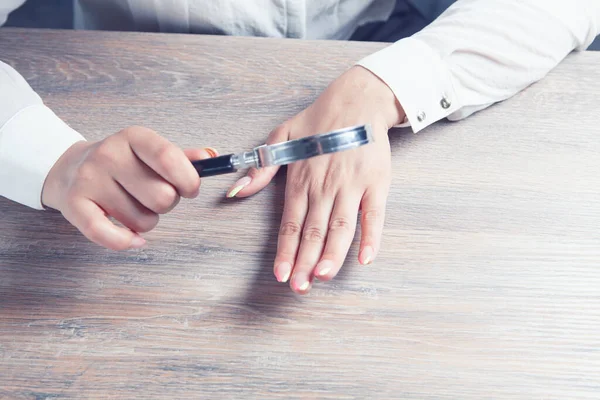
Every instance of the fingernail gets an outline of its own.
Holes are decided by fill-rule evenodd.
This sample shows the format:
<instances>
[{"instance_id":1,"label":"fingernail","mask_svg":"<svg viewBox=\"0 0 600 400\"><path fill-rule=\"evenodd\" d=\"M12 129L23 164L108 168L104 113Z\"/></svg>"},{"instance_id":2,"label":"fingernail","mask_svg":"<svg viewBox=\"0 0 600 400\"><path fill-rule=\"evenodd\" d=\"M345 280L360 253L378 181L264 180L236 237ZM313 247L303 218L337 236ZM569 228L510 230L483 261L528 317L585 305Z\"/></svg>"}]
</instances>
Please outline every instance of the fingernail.
<instances>
[{"instance_id":1,"label":"fingernail","mask_svg":"<svg viewBox=\"0 0 600 400\"><path fill-rule=\"evenodd\" d=\"M292 279L292 286L296 292L303 292L309 289L310 285L310 281L297 275L295 275Z\"/></svg>"},{"instance_id":2,"label":"fingernail","mask_svg":"<svg viewBox=\"0 0 600 400\"><path fill-rule=\"evenodd\" d=\"M289 278L291 273L292 267L290 263L284 262L279 265L276 270L277 270L276 276L278 281L282 283L283 283L287 282Z\"/></svg>"},{"instance_id":3,"label":"fingernail","mask_svg":"<svg viewBox=\"0 0 600 400\"><path fill-rule=\"evenodd\" d=\"M321 277L325 276L331 271L333 266L333 262L329 260L323 260L317 267L317 276Z\"/></svg>"},{"instance_id":4,"label":"fingernail","mask_svg":"<svg viewBox=\"0 0 600 400\"><path fill-rule=\"evenodd\" d=\"M299 291L305 291L309 288L310 284L308 281L305 281L302 285L298 286L297 289Z\"/></svg>"},{"instance_id":5,"label":"fingernail","mask_svg":"<svg viewBox=\"0 0 600 400\"><path fill-rule=\"evenodd\" d=\"M374 255L374 251L372 247L368 246L363 249L363 250L361 254L361 263L364 265L368 265L372 263Z\"/></svg>"},{"instance_id":6,"label":"fingernail","mask_svg":"<svg viewBox=\"0 0 600 400\"><path fill-rule=\"evenodd\" d=\"M204 149L210 156L212 158L218 157L219 154L217 150L211 147L205 147Z\"/></svg>"},{"instance_id":7,"label":"fingernail","mask_svg":"<svg viewBox=\"0 0 600 400\"><path fill-rule=\"evenodd\" d=\"M237 181L233 186L233 187L227 195L228 198L232 198L236 196L242 189L251 183L251 178L247 176L246 176Z\"/></svg>"},{"instance_id":8,"label":"fingernail","mask_svg":"<svg viewBox=\"0 0 600 400\"><path fill-rule=\"evenodd\" d=\"M146 240L140 236L137 236L136 234L132 240L130 247L130 248L134 249L138 249L142 247L146 244Z\"/></svg>"}]
</instances>

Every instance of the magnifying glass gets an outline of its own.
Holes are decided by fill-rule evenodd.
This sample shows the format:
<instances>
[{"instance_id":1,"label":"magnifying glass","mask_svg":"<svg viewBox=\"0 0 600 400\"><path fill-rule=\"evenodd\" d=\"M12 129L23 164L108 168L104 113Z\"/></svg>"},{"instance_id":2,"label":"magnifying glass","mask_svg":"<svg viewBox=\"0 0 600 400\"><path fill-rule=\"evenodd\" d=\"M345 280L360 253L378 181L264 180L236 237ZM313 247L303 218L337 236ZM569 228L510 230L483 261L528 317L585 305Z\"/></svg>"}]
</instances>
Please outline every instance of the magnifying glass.
<instances>
[{"instance_id":1,"label":"magnifying glass","mask_svg":"<svg viewBox=\"0 0 600 400\"><path fill-rule=\"evenodd\" d=\"M285 165L317 156L344 151L360 147L374 141L372 133L371 126L367 124L358 126L350 127L312 136L270 145L264 145L257 147L250 151L237 154L230 154L208 159L199 160L192 162L200 177L207 177L237 172L239 170L253 167L260 168Z\"/></svg>"}]
</instances>

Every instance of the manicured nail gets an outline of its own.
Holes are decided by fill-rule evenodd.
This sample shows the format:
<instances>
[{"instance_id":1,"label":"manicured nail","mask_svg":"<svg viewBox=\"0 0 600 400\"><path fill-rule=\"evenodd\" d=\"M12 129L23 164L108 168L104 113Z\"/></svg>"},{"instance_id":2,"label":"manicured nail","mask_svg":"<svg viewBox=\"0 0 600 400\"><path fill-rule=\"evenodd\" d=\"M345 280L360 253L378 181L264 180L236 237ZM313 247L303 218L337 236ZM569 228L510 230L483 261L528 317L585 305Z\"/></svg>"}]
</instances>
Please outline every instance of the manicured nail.
<instances>
[{"instance_id":1,"label":"manicured nail","mask_svg":"<svg viewBox=\"0 0 600 400\"><path fill-rule=\"evenodd\" d=\"M333 266L333 262L329 260L323 260L317 267L317 276L319 277L323 277L325 276L331 271Z\"/></svg>"},{"instance_id":2,"label":"manicured nail","mask_svg":"<svg viewBox=\"0 0 600 400\"><path fill-rule=\"evenodd\" d=\"M138 249L142 247L146 244L146 240L140 236L137 236L136 234L132 240L130 247L130 248L134 249Z\"/></svg>"},{"instance_id":3,"label":"manicured nail","mask_svg":"<svg viewBox=\"0 0 600 400\"><path fill-rule=\"evenodd\" d=\"M277 271L276 276L278 281L282 283L283 283L287 282L289 278L291 273L292 267L290 263L284 262L279 265L276 270Z\"/></svg>"},{"instance_id":4,"label":"manicured nail","mask_svg":"<svg viewBox=\"0 0 600 400\"><path fill-rule=\"evenodd\" d=\"M363 249L363 250L361 254L361 263L364 265L368 265L372 263L374 255L374 251L372 247L368 246Z\"/></svg>"},{"instance_id":5,"label":"manicured nail","mask_svg":"<svg viewBox=\"0 0 600 400\"><path fill-rule=\"evenodd\" d=\"M309 288L310 284L308 281L305 281L302 285L298 286L297 289L299 291L305 291Z\"/></svg>"},{"instance_id":6,"label":"manicured nail","mask_svg":"<svg viewBox=\"0 0 600 400\"><path fill-rule=\"evenodd\" d=\"M209 155L212 158L218 157L219 154L217 150L211 147L205 147L204 149Z\"/></svg>"},{"instance_id":7,"label":"manicured nail","mask_svg":"<svg viewBox=\"0 0 600 400\"><path fill-rule=\"evenodd\" d=\"M251 178L247 176L246 176L237 181L233 186L233 187L227 195L228 198L232 198L236 196L242 189L251 183Z\"/></svg>"}]
</instances>

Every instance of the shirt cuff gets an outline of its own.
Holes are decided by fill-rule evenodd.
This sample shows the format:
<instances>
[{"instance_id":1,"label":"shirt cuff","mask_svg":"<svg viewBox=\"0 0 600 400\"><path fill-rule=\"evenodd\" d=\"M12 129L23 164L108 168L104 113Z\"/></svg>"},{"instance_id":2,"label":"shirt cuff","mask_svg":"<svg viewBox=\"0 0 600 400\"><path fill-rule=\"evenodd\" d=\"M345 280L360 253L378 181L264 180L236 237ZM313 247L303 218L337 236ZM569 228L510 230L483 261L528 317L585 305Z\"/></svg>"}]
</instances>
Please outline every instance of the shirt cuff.
<instances>
[{"instance_id":1,"label":"shirt cuff","mask_svg":"<svg viewBox=\"0 0 600 400\"><path fill-rule=\"evenodd\" d=\"M460 108L457 97L453 88L451 74L448 67L437 53L427 45L418 39L412 37L403 39L387 47L360 60L357 64L371 71L390 87L406 114L408 124L402 124L403 126L410 125L415 133L436 122L448 116Z\"/></svg>"},{"instance_id":2,"label":"shirt cuff","mask_svg":"<svg viewBox=\"0 0 600 400\"><path fill-rule=\"evenodd\" d=\"M42 191L46 177L56 162L68 148L78 141L85 140L80 134L71 128L42 103L22 109L5 124L0 129L0 195L22 204L39 210L44 209L41 200Z\"/></svg>"}]
</instances>

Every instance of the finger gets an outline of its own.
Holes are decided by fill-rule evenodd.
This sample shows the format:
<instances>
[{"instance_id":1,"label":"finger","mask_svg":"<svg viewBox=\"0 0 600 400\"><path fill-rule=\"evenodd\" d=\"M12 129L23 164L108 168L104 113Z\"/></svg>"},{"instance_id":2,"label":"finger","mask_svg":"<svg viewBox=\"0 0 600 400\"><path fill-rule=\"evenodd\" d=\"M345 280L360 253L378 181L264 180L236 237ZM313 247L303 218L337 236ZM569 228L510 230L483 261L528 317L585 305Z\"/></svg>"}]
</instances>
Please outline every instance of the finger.
<instances>
[{"instance_id":1,"label":"finger","mask_svg":"<svg viewBox=\"0 0 600 400\"><path fill-rule=\"evenodd\" d=\"M326 281L333 279L336 276L343 264L353 240L356 229L357 220L361 197L354 193L340 193L336 198L332 214L329 223L326 242L322 257L315 270L315 275L319 280Z\"/></svg>"},{"instance_id":2,"label":"finger","mask_svg":"<svg viewBox=\"0 0 600 400\"><path fill-rule=\"evenodd\" d=\"M333 199L324 198L319 196L309 200L309 210L303 228L301 241L293 271L293 273L290 283L291 288L296 292L302 294L307 293L310 289L314 276L313 272L322 254L325 243L328 223L330 219L333 206Z\"/></svg>"},{"instance_id":3,"label":"finger","mask_svg":"<svg viewBox=\"0 0 600 400\"><path fill-rule=\"evenodd\" d=\"M266 167L260 169L252 168L249 170L247 175L236 182L230 189L227 194L227 197L231 198L236 197L247 197L252 195L263 189L273 179L280 167ZM281 126L271 132L266 143L268 145L282 142L288 140L289 136L289 131L285 126Z\"/></svg>"},{"instance_id":4,"label":"finger","mask_svg":"<svg viewBox=\"0 0 600 400\"><path fill-rule=\"evenodd\" d=\"M211 147L206 147L201 149L183 149L184 153L190 161L194 161L209 158L214 158L220 156L217 150Z\"/></svg>"},{"instance_id":5,"label":"finger","mask_svg":"<svg viewBox=\"0 0 600 400\"><path fill-rule=\"evenodd\" d=\"M279 282L287 282L291 275L300 244L302 228L308 209L308 197L305 189L301 187L288 185L286 189L284 208L278 237L277 252L274 264L274 272L276 277Z\"/></svg>"},{"instance_id":6,"label":"finger","mask_svg":"<svg viewBox=\"0 0 600 400\"><path fill-rule=\"evenodd\" d=\"M112 181L102 186L102 191L93 197L95 203L99 206L109 215L113 217L128 228L135 232L147 232L151 230L158 224L159 218L157 214L147 208L129 194L117 181Z\"/></svg>"},{"instance_id":7,"label":"finger","mask_svg":"<svg viewBox=\"0 0 600 400\"><path fill-rule=\"evenodd\" d=\"M214 158L220 156L217 150L211 147L206 147L202 149L184 149L184 153L189 160L192 161L200 160L208 158ZM199 187L196 193L193 198L197 197L199 193Z\"/></svg>"},{"instance_id":8,"label":"finger","mask_svg":"<svg viewBox=\"0 0 600 400\"><path fill-rule=\"evenodd\" d=\"M165 214L169 212L179 203L180 197L176 189L147 165L137 158L132 150L130 155L131 159L126 163L127 167L118 168L112 172L113 177L118 184L138 202L146 208L156 214ZM98 195L105 197L104 190ZM112 215L115 216L112 212L108 212ZM102 207L106 206L103 202ZM107 202L113 201L109 199Z\"/></svg>"},{"instance_id":9,"label":"finger","mask_svg":"<svg viewBox=\"0 0 600 400\"><path fill-rule=\"evenodd\" d=\"M364 195L361 204L361 241L359 255L359 262L364 265L372 263L376 256L380 246L385 217L387 194L387 190L375 189L368 189Z\"/></svg>"},{"instance_id":10,"label":"finger","mask_svg":"<svg viewBox=\"0 0 600 400\"><path fill-rule=\"evenodd\" d=\"M173 186L182 197L191 198L197 195L200 184L200 179L196 171L183 150L151 130L146 128L137 127L128 129L126 134L129 140L130 146L137 157Z\"/></svg>"},{"instance_id":11,"label":"finger","mask_svg":"<svg viewBox=\"0 0 600 400\"><path fill-rule=\"evenodd\" d=\"M90 200L85 198L81 198L68 209L62 213L68 221L72 224L87 238L91 241L101 246L114 250L125 250L131 248L141 248L146 242L142 237L135 233L127 229L115 226L108 218L105 213L97 204Z\"/></svg>"}]
</instances>

